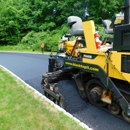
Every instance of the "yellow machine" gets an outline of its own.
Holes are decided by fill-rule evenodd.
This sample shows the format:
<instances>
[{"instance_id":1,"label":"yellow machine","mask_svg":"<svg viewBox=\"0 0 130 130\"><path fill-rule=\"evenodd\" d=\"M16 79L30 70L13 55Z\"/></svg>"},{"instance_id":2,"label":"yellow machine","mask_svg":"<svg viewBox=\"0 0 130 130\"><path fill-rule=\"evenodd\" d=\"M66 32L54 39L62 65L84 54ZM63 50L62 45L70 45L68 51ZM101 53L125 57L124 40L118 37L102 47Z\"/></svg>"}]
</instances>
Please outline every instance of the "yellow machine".
<instances>
[{"instance_id":1,"label":"yellow machine","mask_svg":"<svg viewBox=\"0 0 130 130\"><path fill-rule=\"evenodd\" d=\"M114 19L119 22L107 20L103 20L106 33L113 34L113 38L110 42L109 40L100 41L97 30L95 30L95 26L94 21L90 20L83 22L80 18L76 16L72 16L68 17L68 23L70 31L71 36L75 36L76 37L80 36L82 38L80 39L77 38L75 42L68 41L64 42L65 52L59 52L54 56L49 57L49 67L48 72L43 75L43 79L41 85L44 91L46 96L56 103L62 107L64 107L64 98L58 91L56 82L68 77L74 79L78 90L81 97L86 100L87 99L94 105L108 111L112 114L118 116L130 123L130 23L130 0L125 0L124 5L124 11L123 18L118 15L115 15L119 17Z\"/></svg>"},{"instance_id":2,"label":"yellow machine","mask_svg":"<svg viewBox=\"0 0 130 130\"><path fill-rule=\"evenodd\" d=\"M70 35L66 34L68 35L63 36L61 40L61 42L60 40L58 47L59 45L59 50L58 51L59 53L62 52L60 53L65 52L66 55L69 56L70 56L70 55L74 57L78 57L79 53L79 49L84 48L85 47L85 43L81 40L81 37L76 37L71 40L69 40L69 36L70 37L72 36ZM73 52L72 54L72 50L74 50ZM75 42L78 41L77 43Z\"/></svg>"}]
</instances>

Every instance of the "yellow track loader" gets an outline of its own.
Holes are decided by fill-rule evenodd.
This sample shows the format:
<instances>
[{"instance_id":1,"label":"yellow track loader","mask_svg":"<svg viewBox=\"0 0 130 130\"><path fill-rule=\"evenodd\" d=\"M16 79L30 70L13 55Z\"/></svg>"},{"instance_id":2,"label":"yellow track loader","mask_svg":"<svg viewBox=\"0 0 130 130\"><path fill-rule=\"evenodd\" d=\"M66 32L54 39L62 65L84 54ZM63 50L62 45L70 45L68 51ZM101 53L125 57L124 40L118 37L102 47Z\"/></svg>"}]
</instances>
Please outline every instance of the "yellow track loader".
<instances>
[{"instance_id":1,"label":"yellow track loader","mask_svg":"<svg viewBox=\"0 0 130 130\"><path fill-rule=\"evenodd\" d=\"M90 20L86 20L84 23L80 18L76 16L72 16L68 17L68 24L70 31L70 35L76 37L75 41L68 40L64 41L64 51L60 51L55 55L50 55L48 68L48 72L43 74L43 79L41 83L41 86L45 92L45 96L53 101L60 106L64 108L64 98L61 93L58 92L57 82L64 79L71 78L75 81L78 90L80 95L83 99L87 100L94 105L107 111L116 116L121 118L130 123L130 0L125 0L124 3L123 12L119 14L115 15L115 16L112 22L109 20L103 20L103 24L105 29L105 32L113 35L113 38L107 38L103 41L100 41L98 33L95 27L94 21Z\"/></svg>"}]
</instances>

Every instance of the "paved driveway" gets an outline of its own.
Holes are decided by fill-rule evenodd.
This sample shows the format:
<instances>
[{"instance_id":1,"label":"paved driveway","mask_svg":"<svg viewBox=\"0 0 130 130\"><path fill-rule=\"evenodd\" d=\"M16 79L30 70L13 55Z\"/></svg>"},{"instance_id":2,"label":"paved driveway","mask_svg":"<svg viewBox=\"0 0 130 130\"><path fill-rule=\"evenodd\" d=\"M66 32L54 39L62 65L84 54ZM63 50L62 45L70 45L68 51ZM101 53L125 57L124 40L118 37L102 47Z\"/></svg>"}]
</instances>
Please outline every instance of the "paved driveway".
<instances>
[{"instance_id":1,"label":"paved driveway","mask_svg":"<svg viewBox=\"0 0 130 130\"><path fill-rule=\"evenodd\" d=\"M66 111L67 111L75 116L86 124L94 130L130 130L130 124L129 124L124 121L113 116L108 113L93 106L89 103L87 103L80 98L76 89L75 85L73 81L63 81L58 83L59 87L59 89L63 94L66 99ZM0 52L0 64L2 65L14 73L41 93L44 94L44 93L40 86L41 81L43 72L45 72L47 71L48 63L48 55L41 54L13 53L8 53Z\"/></svg>"}]
</instances>

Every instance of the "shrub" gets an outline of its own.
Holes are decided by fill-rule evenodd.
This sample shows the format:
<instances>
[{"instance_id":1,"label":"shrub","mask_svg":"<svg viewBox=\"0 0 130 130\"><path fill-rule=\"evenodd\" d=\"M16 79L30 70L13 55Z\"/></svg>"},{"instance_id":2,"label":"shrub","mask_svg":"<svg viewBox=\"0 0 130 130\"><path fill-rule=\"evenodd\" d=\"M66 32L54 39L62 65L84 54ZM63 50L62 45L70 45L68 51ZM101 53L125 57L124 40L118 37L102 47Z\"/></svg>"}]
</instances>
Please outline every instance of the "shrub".
<instances>
[{"instance_id":1,"label":"shrub","mask_svg":"<svg viewBox=\"0 0 130 130\"><path fill-rule=\"evenodd\" d=\"M22 38L21 43L22 44L26 46L26 49L29 49L27 48L34 50L40 50L40 46L43 42L45 45L45 51L51 51L51 50L53 46L53 51L57 51L58 44L62 36L66 33L67 33L68 28L64 25L60 27L55 30L51 31L47 30L46 32L44 31L38 32L32 31L27 34L27 35Z\"/></svg>"}]
</instances>

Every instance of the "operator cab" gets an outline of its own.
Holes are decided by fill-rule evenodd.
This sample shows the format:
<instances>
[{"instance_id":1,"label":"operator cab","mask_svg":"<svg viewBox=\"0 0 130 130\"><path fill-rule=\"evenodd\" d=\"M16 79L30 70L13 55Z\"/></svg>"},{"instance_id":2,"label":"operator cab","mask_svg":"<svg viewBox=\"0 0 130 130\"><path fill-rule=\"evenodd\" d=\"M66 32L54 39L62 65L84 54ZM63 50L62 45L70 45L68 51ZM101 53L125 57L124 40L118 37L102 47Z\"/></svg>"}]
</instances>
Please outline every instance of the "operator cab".
<instances>
[{"instance_id":1,"label":"operator cab","mask_svg":"<svg viewBox=\"0 0 130 130\"><path fill-rule=\"evenodd\" d=\"M71 51L70 56L74 57L78 57L79 55L79 50L82 48L86 48L86 43L84 37L84 32L82 24L82 19L80 17L76 16L69 16L68 19L68 24L70 31L71 36L75 36L76 41L75 41L73 49Z\"/></svg>"},{"instance_id":2,"label":"operator cab","mask_svg":"<svg viewBox=\"0 0 130 130\"><path fill-rule=\"evenodd\" d=\"M115 14L115 15L112 20L113 21L109 20L102 20L102 21L106 34L113 34L114 32L114 27L119 25L123 24L124 18L124 13L120 12L119 14Z\"/></svg>"},{"instance_id":3,"label":"operator cab","mask_svg":"<svg viewBox=\"0 0 130 130\"><path fill-rule=\"evenodd\" d=\"M109 20L102 20L102 21L105 31L106 34L114 34L114 29L115 27L120 25L123 24L124 20L124 13L120 12L119 14L115 14L115 15L112 20L113 21ZM106 37L102 43L102 45L107 45L105 44L112 45L113 48L113 44L114 38L108 37L107 38Z\"/></svg>"},{"instance_id":4,"label":"operator cab","mask_svg":"<svg viewBox=\"0 0 130 130\"><path fill-rule=\"evenodd\" d=\"M71 36L83 36L84 34L82 25L82 21L80 17L76 16L69 16L68 19L68 24L70 31Z\"/></svg>"}]
</instances>

